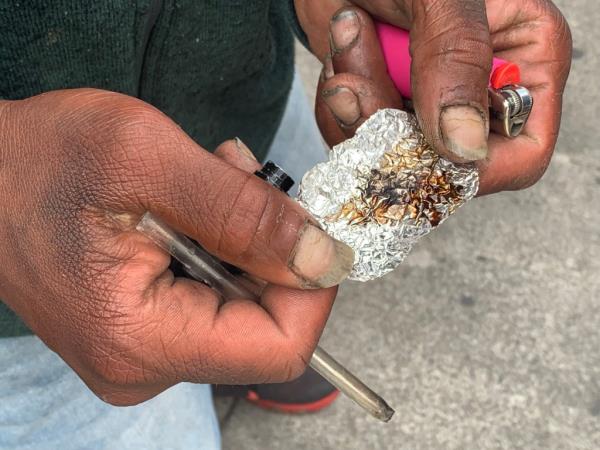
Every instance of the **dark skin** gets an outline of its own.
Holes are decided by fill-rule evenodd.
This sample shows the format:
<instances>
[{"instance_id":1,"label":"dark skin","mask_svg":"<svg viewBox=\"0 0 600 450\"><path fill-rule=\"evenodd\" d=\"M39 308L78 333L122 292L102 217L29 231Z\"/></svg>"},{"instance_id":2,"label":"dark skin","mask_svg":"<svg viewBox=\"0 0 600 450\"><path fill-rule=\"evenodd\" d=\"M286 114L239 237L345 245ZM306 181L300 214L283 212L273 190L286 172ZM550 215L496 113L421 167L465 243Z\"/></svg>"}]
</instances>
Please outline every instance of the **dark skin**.
<instances>
[{"instance_id":1,"label":"dark skin","mask_svg":"<svg viewBox=\"0 0 600 450\"><path fill-rule=\"evenodd\" d=\"M213 155L200 147L160 111L136 99L104 91L82 89L52 92L22 101L0 103L0 126L3 130L0 193L0 235L4 244L0 250L1 261L13 261L0 269L0 296L52 350L56 351L100 398L117 406L141 403L180 381L211 383L245 383L285 381L301 374L319 339L337 291L335 286L317 288L326 282L335 285L339 281L322 277L332 259L330 241L311 230L313 219L290 198L253 175L247 168L260 166L242 142L226 141ZM175 277L169 269L170 257L134 229L145 210L150 210L175 228L199 241L210 252L266 281L259 303L238 298L221 305L216 294L202 283Z\"/></svg>"},{"instance_id":2,"label":"dark skin","mask_svg":"<svg viewBox=\"0 0 600 450\"><path fill-rule=\"evenodd\" d=\"M118 406L143 402L180 381L211 383L248 383L286 381L302 373L324 327L336 293L336 285L348 274L353 255L312 226L314 220L291 199L250 174L259 166L243 144L228 140L212 155L196 144L168 118L144 102L114 93L87 89L52 92L17 102L0 101L0 215L1 261L12 261L0 267L0 296L50 348L57 352L101 399ZM297 13L316 54L325 64L317 106L317 117L327 141L332 145L351 135L359 124L380 107L402 107L402 100L391 86L377 46L370 17L358 8L360 35L351 45L336 49L330 61L330 19L342 6L358 5L379 18L413 30L413 97L425 135L440 153L454 158L441 135L440 110L453 104L474 106L478 120L487 120L485 88L492 51L519 64L525 75L522 83L532 90L537 105L524 134L512 142L491 134L486 158L479 160L482 194L534 184L547 166L558 131L562 93L570 62L570 37L564 19L552 5L544 0L488 1L487 19L482 1L379 1L296 0ZM259 303L240 298L221 306L215 293L200 283L175 277L168 269L170 257L135 230L135 224L148 209L178 230L198 240L208 251L266 281ZM342 101L331 102L331 92L342 89Z\"/></svg>"},{"instance_id":3,"label":"dark skin","mask_svg":"<svg viewBox=\"0 0 600 450\"><path fill-rule=\"evenodd\" d=\"M494 133L489 134L487 155L476 161L481 177L479 195L529 187L541 178L550 161L559 131L563 92L570 68L572 43L568 25L558 9L548 0L505 1L501 0L379 0L375 1L313 0L296 0L298 15L315 55L323 61L325 68L319 85L316 111L319 124L328 142L333 145L353 134L355 128L380 107L402 107L402 102L387 75L370 16L352 4L359 6L380 20L411 30L412 84L414 106L425 136L440 154L454 161L466 161L450 151L443 138L440 123L441 110L451 105L474 105L488 121L487 87L492 55L517 63L522 70L522 84L530 90L535 100L535 105L527 125L520 137L510 140ZM330 45L335 23L328 19L345 7L355 11L360 21L360 35L351 46L338 51ZM343 116L355 107L347 101L335 112L328 106L324 95L341 86L355 93L360 111L360 118L350 126L343 125L333 112ZM350 26L337 22L343 30Z\"/></svg>"}]
</instances>

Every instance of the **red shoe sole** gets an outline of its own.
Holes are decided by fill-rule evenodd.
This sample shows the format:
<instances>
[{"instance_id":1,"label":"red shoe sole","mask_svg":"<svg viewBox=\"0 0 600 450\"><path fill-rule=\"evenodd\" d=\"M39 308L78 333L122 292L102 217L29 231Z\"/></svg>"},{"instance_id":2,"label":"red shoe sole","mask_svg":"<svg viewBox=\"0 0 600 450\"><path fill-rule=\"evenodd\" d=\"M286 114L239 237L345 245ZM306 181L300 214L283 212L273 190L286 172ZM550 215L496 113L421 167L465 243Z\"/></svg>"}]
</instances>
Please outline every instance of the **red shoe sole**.
<instances>
[{"instance_id":1,"label":"red shoe sole","mask_svg":"<svg viewBox=\"0 0 600 450\"><path fill-rule=\"evenodd\" d=\"M284 413L293 414L314 413L323 410L332 404L339 395L339 391L335 390L326 396L316 401L308 403L301 403L297 404L291 403L283 403L259 398L257 393L253 391L249 391L246 397L246 400L255 405L261 408L269 410L273 410Z\"/></svg>"}]
</instances>

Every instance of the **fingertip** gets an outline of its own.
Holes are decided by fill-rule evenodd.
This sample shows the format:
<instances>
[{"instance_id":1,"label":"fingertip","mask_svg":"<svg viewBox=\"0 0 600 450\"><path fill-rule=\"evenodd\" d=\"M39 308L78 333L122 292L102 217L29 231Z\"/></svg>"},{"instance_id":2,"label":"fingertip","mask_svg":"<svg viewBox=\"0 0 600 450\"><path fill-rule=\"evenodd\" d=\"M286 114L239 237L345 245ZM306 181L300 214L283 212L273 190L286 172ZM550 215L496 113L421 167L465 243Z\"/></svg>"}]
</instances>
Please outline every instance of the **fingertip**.
<instances>
[{"instance_id":1,"label":"fingertip","mask_svg":"<svg viewBox=\"0 0 600 450\"><path fill-rule=\"evenodd\" d=\"M398 92L388 85L381 85L360 75L349 73L340 73L327 80L320 83L317 94L316 108L317 121L325 139L332 147L345 139L353 136L356 130L363 122L380 109L389 108L401 109L403 105Z\"/></svg>"},{"instance_id":2,"label":"fingertip","mask_svg":"<svg viewBox=\"0 0 600 450\"><path fill-rule=\"evenodd\" d=\"M331 89L324 89L321 93L323 99L325 103L329 108L331 112L338 122L343 127L353 127L361 117L361 111L358 96L349 88L342 86L336 86Z\"/></svg>"},{"instance_id":3,"label":"fingertip","mask_svg":"<svg viewBox=\"0 0 600 450\"><path fill-rule=\"evenodd\" d=\"M355 8L349 7L345 7L338 11L332 18L330 22L330 39L331 49L334 54L338 54L352 47L359 39L361 28L361 23Z\"/></svg>"},{"instance_id":4,"label":"fingertip","mask_svg":"<svg viewBox=\"0 0 600 450\"><path fill-rule=\"evenodd\" d=\"M337 286L312 290L293 289L275 285L269 285L263 293L261 304L268 312L277 324L283 335L294 339L305 338L309 344L316 345L322 331L330 314L338 290Z\"/></svg>"},{"instance_id":5,"label":"fingertip","mask_svg":"<svg viewBox=\"0 0 600 450\"><path fill-rule=\"evenodd\" d=\"M337 285L347 278L352 270L354 259L354 251L344 243L334 239L322 230L308 222L301 231L290 262L290 268L301 279L302 287L311 288L327 288Z\"/></svg>"},{"instance_id":6,"label":"fingertip","mask_svg":"<svg viewBox=\"0 0 600 450\"><path fill-rule=\"evenodd\" d=\"M330 22L330 39L333 69L335 73L350 73L362 76L373 81L383 89L391 91L390 95L400 96L393 87L393 83L389 76L374 22L370 15L360 8L351 6L340 9Z\"/></svg>"}]
</instances>

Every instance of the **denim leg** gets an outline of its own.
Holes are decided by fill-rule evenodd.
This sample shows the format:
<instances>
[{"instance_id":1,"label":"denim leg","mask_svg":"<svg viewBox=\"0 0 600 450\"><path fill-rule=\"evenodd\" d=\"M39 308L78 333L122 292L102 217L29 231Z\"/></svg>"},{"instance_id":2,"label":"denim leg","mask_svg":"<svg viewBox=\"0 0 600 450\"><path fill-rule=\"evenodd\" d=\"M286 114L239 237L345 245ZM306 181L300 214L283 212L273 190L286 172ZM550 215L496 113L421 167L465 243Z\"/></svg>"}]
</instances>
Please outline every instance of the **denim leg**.
<instances>
[{"instance_id":1,"label":"denim leg","mask_svg":"<svg viewBox=\"0 0 600 450\"><path fill-rule=\"evenodd\" d=\"M212 450L220 448L220 437L209 386L184 383L175 386L143 404L130 407L113 407L96 398L71 369L35 336L0 339L0 449L46 450L51 449L69 450L76 449L200 449Z\"/></svg>"},{"instance_id":2,"label":"denim leg","mask_svg":"<svg viewBox=\"0 0 600 450\"><path fill-rule=\"evenodd\" d=\"M40 450L53 449L67 450L86 449L190 449L211 450L220 448L220 436L209 386L182 383L167 390L155 398L136 406L128 407L113 407L96 398L71 369L35 336L0 339L0 449ZM325 148L297 73L282 123L275 137L268 157L283 167L297 182L291 194L295 195L298 183L305 172L318 162L326 158Z\"/></svg>"}]
</instances>

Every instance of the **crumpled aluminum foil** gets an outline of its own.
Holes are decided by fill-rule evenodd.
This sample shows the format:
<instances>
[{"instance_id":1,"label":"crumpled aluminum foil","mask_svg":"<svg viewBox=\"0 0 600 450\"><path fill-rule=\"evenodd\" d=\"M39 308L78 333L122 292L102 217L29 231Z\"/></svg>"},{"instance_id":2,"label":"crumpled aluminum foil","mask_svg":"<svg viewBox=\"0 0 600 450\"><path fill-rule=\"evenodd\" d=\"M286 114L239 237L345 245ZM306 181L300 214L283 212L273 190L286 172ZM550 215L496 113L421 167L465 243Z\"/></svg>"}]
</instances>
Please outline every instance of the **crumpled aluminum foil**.
<instances>
[{"instance_id":1,"label":"crumpled aluminum foil","mask_svg":"<svg viewBox=\"0 0 600 450\"><path fill-rule=\"evenodd\" d=\"M304 175L297 199L319 222L331 236L348 244L355 252L355 263L349 279L366 281L380 277L397 267L407 255L417 240L439 225L460 206L476 194L479 182L478 172L473 165L456 165L438 156L425 141L414 116L403 111L384 108L372 116L357 130L355 136L334 147L327 162L320 163Z\"/></svg>"}]
</instances>

